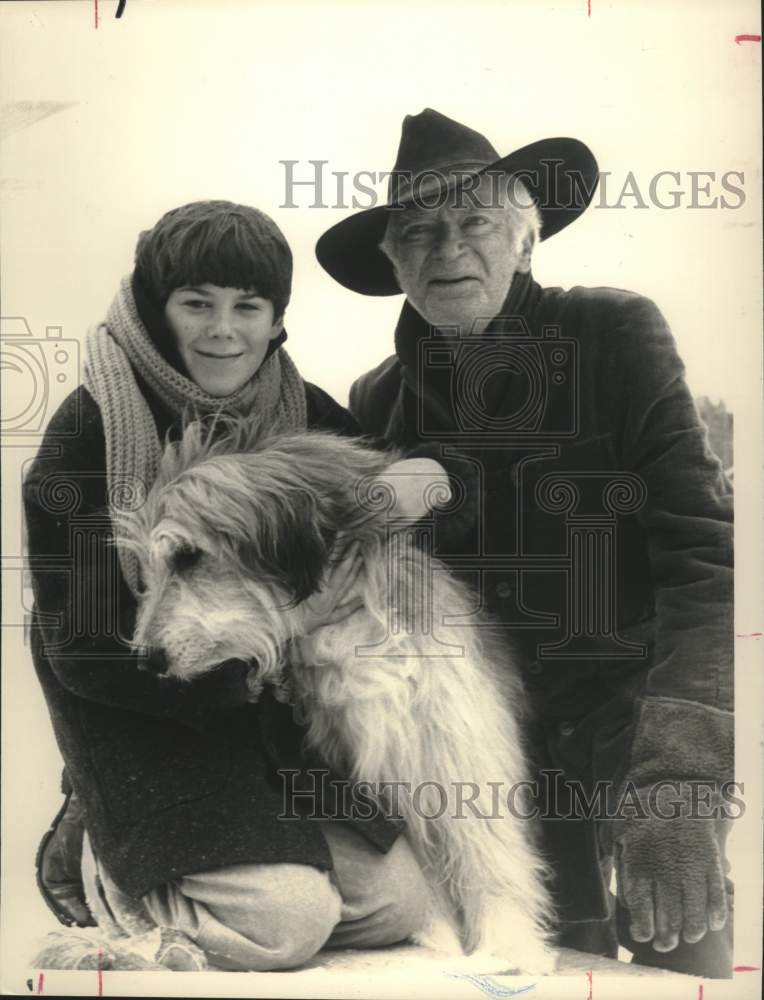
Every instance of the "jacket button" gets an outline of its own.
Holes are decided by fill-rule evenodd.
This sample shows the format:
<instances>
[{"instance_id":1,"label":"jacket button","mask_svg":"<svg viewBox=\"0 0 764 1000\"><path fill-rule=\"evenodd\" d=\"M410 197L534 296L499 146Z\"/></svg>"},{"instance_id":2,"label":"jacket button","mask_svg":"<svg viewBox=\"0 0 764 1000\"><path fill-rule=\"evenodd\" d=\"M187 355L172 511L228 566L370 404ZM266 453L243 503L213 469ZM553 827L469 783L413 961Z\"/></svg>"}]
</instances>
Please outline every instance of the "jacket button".
<instances>
[{"instance_id":1,"label":"jacket button","mask_svg":"<svg viewBox=\"0 0 764 1000\"><path fill-rule=\"evenodd\" d=\"M560 723L559 728L560 735L565 737L569 736L573 734L575 730L575 725L571 722L568 721Z\"/></svg>"},{"instance_id":2,"label":"jacket button","mask_svg":"<svg viewBox=\"0 0 764 1000\"><path fill-rule=\"evenodd\" d=\"M529 663L527 667L528 673L532 675L537 675L541 674L543 670L543 666L538 660L534 660Z\"/></svg>"},{"instance_id":3,"label":"jacket button","mask_svg":"<svg viewBox=\"0 0 764 1000\"><path fill-rule=\"evenodd\" d=\"M497 584L496 589L496 593L499 597L504 598L509 597L512 593L512 587L508 582L502 581Z\"/></svg>"}]
</instances>

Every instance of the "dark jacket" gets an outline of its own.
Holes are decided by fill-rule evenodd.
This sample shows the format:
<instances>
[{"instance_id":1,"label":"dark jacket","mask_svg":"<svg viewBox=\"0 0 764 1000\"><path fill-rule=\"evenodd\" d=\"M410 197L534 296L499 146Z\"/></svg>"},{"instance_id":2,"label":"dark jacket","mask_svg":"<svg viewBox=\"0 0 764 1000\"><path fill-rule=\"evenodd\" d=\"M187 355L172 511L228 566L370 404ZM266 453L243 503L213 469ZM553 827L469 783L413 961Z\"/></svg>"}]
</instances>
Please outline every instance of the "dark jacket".
<instances>
[{"instance_id":1,"label":"dark jacket","mask_svg":"<svg viewBox=\"0 0 764 1000\"><path fill-rule=\"evenodd\" d=\"M528 274L515 279L501 314L476 341L433 333L407 301L395 332L396 353L353 384L349 406L365 433L381 434L400 446L434 440L465 462L465 504L475 508L472 526L455 542L435 524L434 551L464 573L482 593L482 606L508 627L524 654L525 679L536 711L532 744L538 766L557 768L589 785L599 778L643 784L663 778L725 781L731 753L721 754L716 772L699 774L695 748L715 733L731 747L733 695L732 554L732 495L684 380L684 369L663 316L651 301L629 292L605 288L542 289ZM559 905L572 920L605 917L605 896L594 874L598 853L593 825L587 822L545 822L550 849L559 861ZM680 732L668 740L662 724L666 705L679 706ZM636 704L640 705L643 759L631 759Z\"/></svg>"},{"instance_id":2,"label":"dark jacket","mask_svg":"<svg viewBox=\"0 0 764 1000\"><path fill-rule=\"evenodd\" d=\"M244 862L293 862L331 869L331 856L317 824L308 818L314 804L321 809L321 779L316 779L317 795L287 802L275 768L323 767L323 762L300 755L302 731L293 721L290 708L275 701L266 690L258 705L247 703L246 664L231 662L197 681L183 683L141 671L128 645L135 622L136 604L121 574L115 549L109 545L110 520L107 512L104 433L100 411L86 389L80 387L67 398L50 422L43 444L25 480L24 495L35 602L32 636L33 661L47 700L57 740L71 781L82 802L86 825L96 853L122 889L135 897L180 875ZM317 387L306 383L309 427L355 436L359 430L352 416ZM378 818L356 826L380 851L388 850L400 831L400 825ZM147 393L161 438L172 424L169 414ZM308 775L289 784L310 792L312 778Z\"/></svg>"}]
</instances>

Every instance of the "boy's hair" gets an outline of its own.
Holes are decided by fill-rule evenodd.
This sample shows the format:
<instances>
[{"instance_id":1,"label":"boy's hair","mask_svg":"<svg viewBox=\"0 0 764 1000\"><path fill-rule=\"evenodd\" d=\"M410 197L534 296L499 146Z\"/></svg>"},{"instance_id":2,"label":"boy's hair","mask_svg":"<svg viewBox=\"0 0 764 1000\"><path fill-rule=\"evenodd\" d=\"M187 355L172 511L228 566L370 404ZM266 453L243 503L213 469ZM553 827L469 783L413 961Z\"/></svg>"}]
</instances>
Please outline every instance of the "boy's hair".
<instances>
[{"instance_id":1,"label":"boy's hair","mask_svg":"<svg viewBox=\"0 0 764 1000\"><path fill-rule=\"evenodd\" d=\"M171 292L179 287L208 283L254 291L273 303L275 319L282 317L290 298L292 273L292 254L284 235L272 219L255 208L219 200L194 202L169 211L151 229L141 233L136 247L135 266L137 272L159 305L164 306Z\"/></svg>"}]
</instances>

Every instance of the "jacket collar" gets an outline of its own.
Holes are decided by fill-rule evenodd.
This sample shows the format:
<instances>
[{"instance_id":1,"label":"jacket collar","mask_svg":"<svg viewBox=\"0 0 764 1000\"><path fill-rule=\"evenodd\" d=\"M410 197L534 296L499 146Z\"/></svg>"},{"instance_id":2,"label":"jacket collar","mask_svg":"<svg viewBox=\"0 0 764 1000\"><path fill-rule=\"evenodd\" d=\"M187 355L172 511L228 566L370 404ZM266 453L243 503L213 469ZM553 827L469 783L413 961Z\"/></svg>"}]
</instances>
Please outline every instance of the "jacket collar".
<instances>
[{"instance_id":1,"label":"jacket collar","mask_svg":"<svg viewBox=\"0 0 764 1000\"><path fill-rule=\"evenodd\" d=\"M518 273L514 277L500 311L489 324L484 333L490 334L515 333L522 332L517 323L518 317L525 318L533 311L541 295L541 289L530 273ZM406 298L396 327L394 341L396 353L404 369L404 376L411 385L411 378L415 378L418 367L419 345L420 341L432 335L432 327Z\"/></svg>"}]
</instances>

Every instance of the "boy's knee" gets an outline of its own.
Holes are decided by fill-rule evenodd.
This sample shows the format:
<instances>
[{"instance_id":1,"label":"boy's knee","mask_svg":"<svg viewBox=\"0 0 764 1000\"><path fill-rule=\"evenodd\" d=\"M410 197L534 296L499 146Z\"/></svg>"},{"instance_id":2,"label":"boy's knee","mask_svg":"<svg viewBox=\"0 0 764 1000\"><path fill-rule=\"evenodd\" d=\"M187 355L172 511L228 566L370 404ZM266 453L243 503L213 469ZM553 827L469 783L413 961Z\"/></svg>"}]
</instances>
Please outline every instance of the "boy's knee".
<instances>
[{"instance_id":1,"label":"boy's knee","mask_svg":"<svg viewBox=\"0 0 764 1000\"><path fill-rule=\"evenodd\" d=\"M234 920L227 914L227 922L259 949L267 968L282 969L295 967L309 960L323 947L340 919L341 903L339 895L326 874L308 866L290 866L289 875L260 888L253 901L254 905Z\"/></svg>"},{"instance_id":2,"label":"boy's knee","mask_svg":"<svg viewBox=\"0 0 764 1000\"><path fill-rule=\"evenodd\" d=\"M239 865L183 877L171 890L173 908L166 922L185 930L207 954L212 964L221 968L240 971L264 971L291 968L311 959L325 944L341 916L341 898L327 874L308 865L286 864Z\"/></svg>"},{"instance_id":3,"label":"boy's knee","mask_svg":"<svg viewBox=\"0 0 764 1000\"><path fill-rule=\"evenodd\" d=\"M311 869L307 877L298 879L298 883L291 886L290 898L281 902L274 898L274 918L269 947L273 949L275 968L287 968L299 965L309 960L324 946L340 919L341 909L341 898L326 874Z\"/></svg>"}]
</instances>

